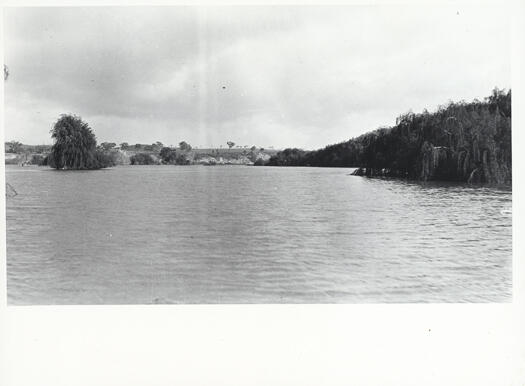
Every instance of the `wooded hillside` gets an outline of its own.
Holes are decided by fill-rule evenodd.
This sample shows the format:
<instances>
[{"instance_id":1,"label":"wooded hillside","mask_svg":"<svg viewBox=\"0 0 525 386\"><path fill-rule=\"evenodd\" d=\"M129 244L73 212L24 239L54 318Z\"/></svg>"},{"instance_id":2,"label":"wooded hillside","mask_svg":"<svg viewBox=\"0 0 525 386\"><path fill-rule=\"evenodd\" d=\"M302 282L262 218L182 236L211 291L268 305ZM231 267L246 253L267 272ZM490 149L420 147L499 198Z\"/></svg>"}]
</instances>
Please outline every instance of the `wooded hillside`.
<instances>
[{"instance_id":1,"label":"wooded hillside","mask_svg":"<svg viewBox=\"0 0 525 386\"><path fill-rule=\"evenodd\" d=\"M449 103L445 106L440 106L436 112L431 113L427 111L417 114L410 112L399 117L394 127L375 130L342 143L331 145L316 151L305 151L298 149L285 149L269 159L268 166L314 166L337 167L359 167L355 174L371 176L381 175L426 180L447 180L498 183L510 183L512 179L511 134L511 91L495 89L492 94L483 101Z\"/></svg>"}]
</instances>

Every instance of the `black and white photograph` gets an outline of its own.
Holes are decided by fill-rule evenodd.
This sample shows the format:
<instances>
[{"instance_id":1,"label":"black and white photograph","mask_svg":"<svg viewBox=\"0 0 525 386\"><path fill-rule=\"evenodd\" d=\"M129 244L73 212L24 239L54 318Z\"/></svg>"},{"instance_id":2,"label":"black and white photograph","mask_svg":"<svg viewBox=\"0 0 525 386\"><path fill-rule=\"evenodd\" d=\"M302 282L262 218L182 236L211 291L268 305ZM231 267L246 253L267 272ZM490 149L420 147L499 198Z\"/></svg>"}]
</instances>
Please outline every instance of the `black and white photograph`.
<instances>
[{"instance_id":1,"label":"black and white photograph","mask_svg":"<svg viewBox=\"0 0 525 386\"><path fill-rule=\"evenodd\" d=\"M503 303L512 301L512 254L511 17L509 7L449 6L296 6L48 7L10 7L4 9L4 104L7 305L231 304L436 303Z\"/></svg>"},{"instance_id":2,"label":"black and white photograph","mask_svg":"<svg viewBox=\"0 0 525 386\"><path fill-rule=\"evenodd\" d=\"M0 95L2 204L0 284L0 385L4 386L275 386L523 386L525 381L525 273L523 240L525 208L522 202L524 182L525 3L520 0L348 0L327 4L243 1L232 4L224 0L193 2L116 0L38 1L4 0L0 8L0 56L4 72Z\"/></svg>"}]
</instances>

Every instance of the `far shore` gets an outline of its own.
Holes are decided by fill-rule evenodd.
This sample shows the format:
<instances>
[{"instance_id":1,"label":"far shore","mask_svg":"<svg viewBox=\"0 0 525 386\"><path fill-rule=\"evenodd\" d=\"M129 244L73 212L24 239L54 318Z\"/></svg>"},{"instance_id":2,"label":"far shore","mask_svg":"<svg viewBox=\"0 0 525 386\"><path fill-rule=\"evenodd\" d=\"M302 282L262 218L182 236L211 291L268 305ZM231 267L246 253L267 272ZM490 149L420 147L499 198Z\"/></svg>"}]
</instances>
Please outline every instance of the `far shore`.
<instances>
[{"instance_id":1,"label":"far shore","mask_svg":"<svg viewBox=\"0 0 525 386\"><path fill-rule=\"evenodd\" d=\"M159 155L160 147L155 145L134 145L123 148L114 144L103 150L114 159L112 166L127 165L162 165L166 164L173 165L260 165L265 164L279 150L242 146L234 148L220 148L186 149L174 148L178 158L168 162ZM12 149L12 142L7 142L5 152L5 164L24 166L30 165L47 166L45 160L51 151L51 146L45 145L36 146L19 144L16 149Z\"/></svg>"}]
</instances>

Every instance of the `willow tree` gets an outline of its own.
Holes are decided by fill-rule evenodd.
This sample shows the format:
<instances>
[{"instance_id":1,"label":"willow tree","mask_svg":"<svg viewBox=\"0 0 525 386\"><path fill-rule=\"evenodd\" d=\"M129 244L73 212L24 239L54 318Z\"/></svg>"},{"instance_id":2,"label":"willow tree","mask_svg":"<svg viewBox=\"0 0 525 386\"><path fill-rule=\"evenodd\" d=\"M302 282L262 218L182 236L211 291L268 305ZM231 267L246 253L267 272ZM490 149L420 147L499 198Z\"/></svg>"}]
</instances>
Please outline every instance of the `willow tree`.
<instances>
[{"instance_id":1,"label":"willow tree","mask_svg":"<svg viewBox=\"0 0 525 386\"><path fill-rule=\"evenodd\" d=\"M96 145L97 147L96 138L92 130L87 123L82 121L81 118L73 115L61 115L51 131L51 135L54 140L50 156L49 165L57 169L96 169L101 167L100 163L97 158Z\"/></svg>"}]
</instances>

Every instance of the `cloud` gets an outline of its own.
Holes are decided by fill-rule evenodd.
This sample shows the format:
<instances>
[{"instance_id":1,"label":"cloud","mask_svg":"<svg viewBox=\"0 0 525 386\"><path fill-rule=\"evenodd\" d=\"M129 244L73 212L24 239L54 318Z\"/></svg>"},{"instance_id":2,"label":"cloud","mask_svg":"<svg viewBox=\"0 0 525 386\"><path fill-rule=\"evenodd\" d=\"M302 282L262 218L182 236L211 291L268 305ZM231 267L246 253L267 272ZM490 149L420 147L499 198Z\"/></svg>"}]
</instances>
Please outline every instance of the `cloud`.
<instances>
[{"instance_id":1,"label":"cloud","mask_svg":"<svg viewBox=\"0 0 525 386\"><path fill-rule=\"evenodd\" d=\"M396 116L408 110L431 109L451 99L469 99L486 96L494 86L510 87L510 44L508 14L504 8L405 7L233 7L14 8L5 11L5 59L11 69L11 77L6 85L6 138L31 143L49 142L49 128L61 112L78 113L91 124L100 140L177 143L183 139L195 144L216 145L229 140L248 145L315 148L343 140L394 122Z\"/></svg>"}]
</instances>

